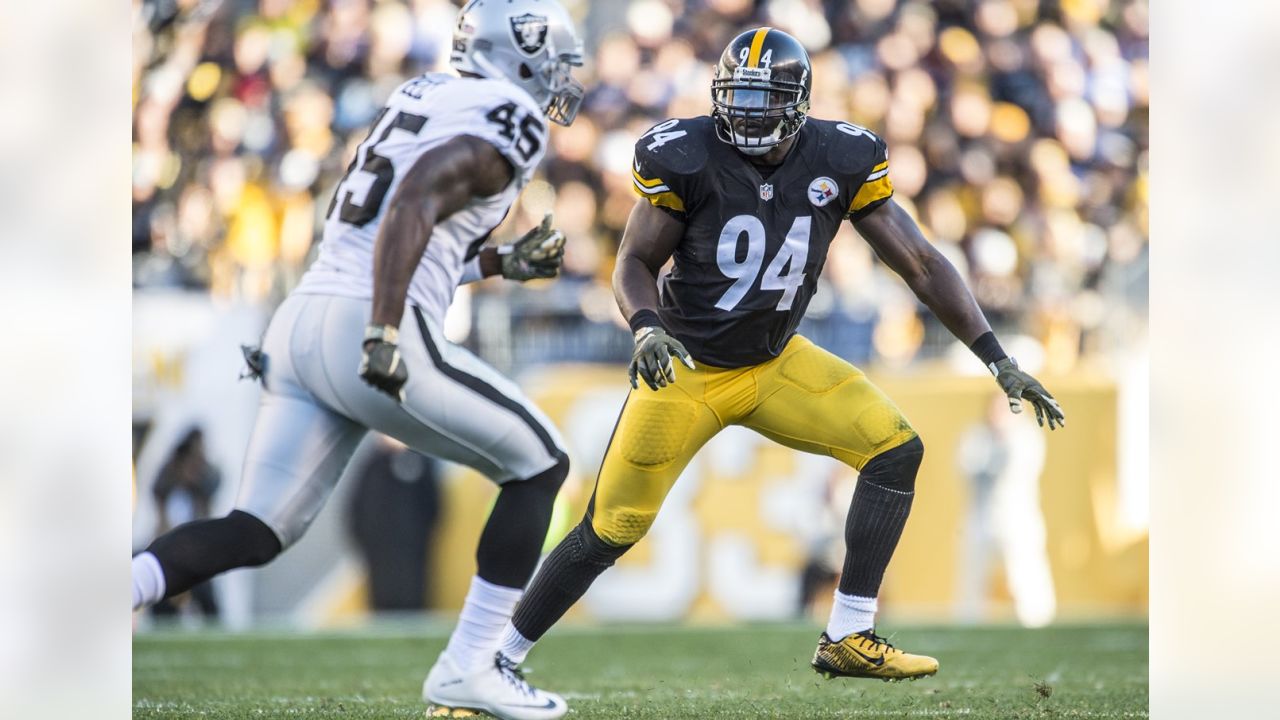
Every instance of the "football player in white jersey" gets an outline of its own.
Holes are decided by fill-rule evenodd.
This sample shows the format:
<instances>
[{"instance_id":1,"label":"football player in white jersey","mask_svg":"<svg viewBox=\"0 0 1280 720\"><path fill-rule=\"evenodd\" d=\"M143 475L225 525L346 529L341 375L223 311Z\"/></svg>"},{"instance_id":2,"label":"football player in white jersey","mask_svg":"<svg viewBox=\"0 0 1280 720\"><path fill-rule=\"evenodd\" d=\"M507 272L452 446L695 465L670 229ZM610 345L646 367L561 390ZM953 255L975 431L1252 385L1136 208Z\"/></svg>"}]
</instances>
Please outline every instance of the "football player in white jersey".
<instances>
[{"instance_id":1,"label":"football player in white jersey","mask_svg":"<svg viewBox=\"0 0 1280 720\"><path fill-rule=\"evenodd\" d=\"M360 441L370 429L395 437L418 452L467 465L484 473L501 487L476 552L477 568L455 631L424 682L423 696L439 715L466 708L513 720L559 719L567 709L562 697L533 688L497 652L499 636L538 561L558 489L568 473L568 457L557 430L513 382L441 334L442 321L458 284L494 274L517 280L555 276L563 254L563 236L550 227L550 218L509 247L485 247L485 239L504 217L545 153L548 120L566 126L574 120L584 91L570 71L581 63L582 49L568 13L554 0L472 0L459 12L450 63L463 77L431 73L406 82L393 93L358 151L329 208L319 257L270 321L260 352L249 359L265 388L247 452L236 509L225 517L185 524L158 538L133 560L133 607L143 607L233 568L265 564L298 540L320 511Z\"/></svg>"}]
</instances>

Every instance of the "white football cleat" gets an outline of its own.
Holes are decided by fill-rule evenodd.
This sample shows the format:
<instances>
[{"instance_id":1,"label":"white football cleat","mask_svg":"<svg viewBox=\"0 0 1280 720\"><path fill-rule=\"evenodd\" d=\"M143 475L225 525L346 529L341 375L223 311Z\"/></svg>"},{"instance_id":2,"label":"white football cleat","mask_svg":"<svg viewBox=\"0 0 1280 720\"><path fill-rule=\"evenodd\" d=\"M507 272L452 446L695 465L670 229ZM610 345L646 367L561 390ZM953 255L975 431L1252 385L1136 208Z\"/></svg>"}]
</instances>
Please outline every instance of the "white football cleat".
<instances>
[{"instance_id":1,"label":"white football cleat","mask_svg":"<svg viewBox=\"0 0 1280 720\"><path fill-rule=\"evenodd\" d=\"M478 670L464 673L446 653L442 653L424 681L423 698L429 705L427 717L466 717L469 711L482 711L502 720L557 720L567 713L567 704L561 696L535 688L525 680L514 662L501 653L496 654L494 662Z\"/></svg>"}]
</instances>

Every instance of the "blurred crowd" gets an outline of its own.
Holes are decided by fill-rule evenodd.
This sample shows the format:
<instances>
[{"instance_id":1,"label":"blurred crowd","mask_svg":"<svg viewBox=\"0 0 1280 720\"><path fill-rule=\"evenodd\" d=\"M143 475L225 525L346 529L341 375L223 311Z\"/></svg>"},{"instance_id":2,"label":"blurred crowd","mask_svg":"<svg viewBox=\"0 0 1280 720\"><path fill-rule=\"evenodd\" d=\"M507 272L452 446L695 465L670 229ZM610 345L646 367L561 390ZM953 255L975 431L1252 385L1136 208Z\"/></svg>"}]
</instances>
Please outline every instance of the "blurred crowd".
<instances>
[{"instance_id":1,"label":"blurred crowd","mask_svg":"<svg viewBox=\"0 0 1280 720\"><path fill-rule=\"evenodd\" d=\"M508 307L507 328L560 327L576 337L613 337L622 331L609 287L614 252L634 198L628 174L634 138L662 119L706 114L713 63L735 33L763 23L791 32L809 49L814 65L812 116L854 121L887 138L897 201L918 219L926 234L963 272L998 330L1033 341L1051 370L1066 371L1088 358L1103 357L1145 329L1148 256L1148 10L1146 0L608 0L565 0L586 40L589 59L580 76L589 89L583 110L573 127L553 127L548 161L496 238L526 230L551 209L568 239L564 280L519 287L491 280L471 287L471 308ZM291 289L309 262L334 187L385 97L406 77L446 67L456 4L445 0L134 0L133 251L136 287L175 286L271 305ZM943 353L945 333L847 226L835 244L810 315L836 339L843 327L865 329L865 355L893 365Z\"/></svg>"}]
</instances>

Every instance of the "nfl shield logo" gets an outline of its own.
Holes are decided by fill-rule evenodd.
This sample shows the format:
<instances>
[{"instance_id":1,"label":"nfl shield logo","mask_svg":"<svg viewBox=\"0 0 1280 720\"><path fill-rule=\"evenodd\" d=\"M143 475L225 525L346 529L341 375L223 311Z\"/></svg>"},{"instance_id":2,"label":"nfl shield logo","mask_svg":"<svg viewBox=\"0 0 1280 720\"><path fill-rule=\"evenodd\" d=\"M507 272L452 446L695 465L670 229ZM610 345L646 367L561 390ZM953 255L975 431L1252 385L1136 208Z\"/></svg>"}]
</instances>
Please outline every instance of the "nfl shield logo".
<instances>
[{"instance_id":1,"label":"nfl shield logo","mask_svg":"<svg viewBox=\"0 0 1280 720\"><path fill-rule=\"evenodd\" d=\"M760 197L762 200L767 201L773 197L774 192L772 184L766 184L761 185L759 189Z\"/></svg>"},{"instance_id":2,"label":"nfl shield logo","mask_svg":"<svg viewBox=\"0 0 1280 720\"><path fill-rule=\"evenodd\" d=\"M548 24L547 17L527 13L519 16L513 16L509 18L513 34L517 47L526 55L535 56L542 50L545 44L548 30Z\"/></svg>"}]
</instances>

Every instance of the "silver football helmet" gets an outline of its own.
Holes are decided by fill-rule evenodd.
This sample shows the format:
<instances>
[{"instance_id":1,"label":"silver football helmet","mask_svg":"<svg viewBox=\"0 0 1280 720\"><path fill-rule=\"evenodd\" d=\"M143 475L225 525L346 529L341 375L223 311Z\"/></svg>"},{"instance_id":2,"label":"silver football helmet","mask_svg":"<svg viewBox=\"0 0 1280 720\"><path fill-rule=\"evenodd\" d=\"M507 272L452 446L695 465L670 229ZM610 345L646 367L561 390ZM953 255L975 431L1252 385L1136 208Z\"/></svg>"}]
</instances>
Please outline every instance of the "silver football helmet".
<instances>
[{"instance_id":1,"label":"silver football helmet","mask_svg":"<svg viewBox=\"0 0 1280 720\"><path fill-rule=\"evenodd\" d=\"M522 87L540 104L551 121L567 126L573 122L583 98L584 86L571 76L572 68L583 65L582 43L565 8L555 0L471 0L460 10L453 37L450 65L458 71L493 79L502 78Z\"/></svg>"}]
</instances>

